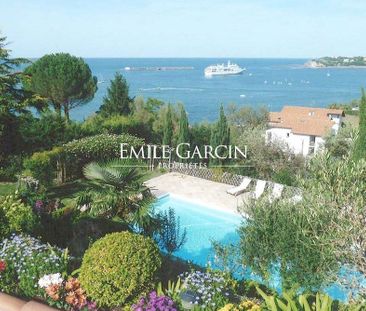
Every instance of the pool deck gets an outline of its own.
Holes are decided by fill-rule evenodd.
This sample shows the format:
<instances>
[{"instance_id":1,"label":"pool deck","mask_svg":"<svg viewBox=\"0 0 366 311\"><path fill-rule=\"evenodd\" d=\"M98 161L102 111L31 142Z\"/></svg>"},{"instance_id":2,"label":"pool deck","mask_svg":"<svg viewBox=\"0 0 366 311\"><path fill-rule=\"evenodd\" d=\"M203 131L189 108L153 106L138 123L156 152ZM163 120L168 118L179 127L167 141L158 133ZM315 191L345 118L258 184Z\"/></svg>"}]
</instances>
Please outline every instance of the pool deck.
<instances>
[{"instance_id":1,"label":"pool deck","mask_svg":"<svg viewBox=\"0 0 366 311\"><path fill-rule=\"evenodd\" d=\"M226 193L228 189L233 188L233 186L227 184L215 182L195 177L174 172L172 172L151 179L145 182L146 185L151 188L153 193L158 197L168 193L171 195L180 199L207 206L211 208L233 213L238 213L237 207L242 204L246 197L245 193L236 197Z\"/></svg>"}]
</instances>

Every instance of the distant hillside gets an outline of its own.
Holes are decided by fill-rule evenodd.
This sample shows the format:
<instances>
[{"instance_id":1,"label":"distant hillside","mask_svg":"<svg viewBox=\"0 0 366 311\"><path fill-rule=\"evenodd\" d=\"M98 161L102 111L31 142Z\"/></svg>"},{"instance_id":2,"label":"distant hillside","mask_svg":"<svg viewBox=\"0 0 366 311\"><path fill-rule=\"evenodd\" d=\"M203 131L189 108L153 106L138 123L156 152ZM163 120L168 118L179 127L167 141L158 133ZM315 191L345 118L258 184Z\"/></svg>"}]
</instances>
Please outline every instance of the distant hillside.
<instances>
[{"instance_id":1,"label":"distant hillside","mask_svg":"<svg viewBox=\"0 0 366 311\"><path fill-rule=\"evenodd\" d=\"M366 67L366 57L360 56L356 56L358 57L324 57L316 59L311 60L306 63L305 66L311 68L335 67Z\"/></svg>"}]
</instances>

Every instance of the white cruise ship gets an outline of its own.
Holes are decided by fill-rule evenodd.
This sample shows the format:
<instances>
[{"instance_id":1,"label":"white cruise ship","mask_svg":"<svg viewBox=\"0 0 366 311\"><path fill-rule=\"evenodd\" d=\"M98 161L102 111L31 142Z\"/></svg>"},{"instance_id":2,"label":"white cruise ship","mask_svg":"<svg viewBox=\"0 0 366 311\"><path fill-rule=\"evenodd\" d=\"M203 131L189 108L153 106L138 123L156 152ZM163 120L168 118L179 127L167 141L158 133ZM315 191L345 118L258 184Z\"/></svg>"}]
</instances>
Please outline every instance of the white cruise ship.
<instances>
[{"instance_id":1,"label":"white cruise ship","mask_svg":"<svg viewBox=\"0 0 366 311\"><path fill-rule=\"evenodd\" d=\"M237 65L238 64L232 64L229 60L227 64L228 65L223 64L211 65L205 68L204 72L205 76L209 76L208 77L216 75L235 75L240 74L247 69L243 68L242 68Z\"/></svg>"}]
</instances>

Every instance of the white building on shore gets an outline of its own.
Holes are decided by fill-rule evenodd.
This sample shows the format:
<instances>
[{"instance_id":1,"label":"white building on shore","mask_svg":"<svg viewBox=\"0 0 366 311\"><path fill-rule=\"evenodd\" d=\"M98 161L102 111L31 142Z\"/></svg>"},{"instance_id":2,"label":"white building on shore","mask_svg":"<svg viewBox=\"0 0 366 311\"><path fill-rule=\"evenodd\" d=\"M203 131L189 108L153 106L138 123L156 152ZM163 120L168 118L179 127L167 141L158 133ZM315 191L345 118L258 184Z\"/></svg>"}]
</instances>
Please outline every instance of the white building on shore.
<instances>
[{"instance_id":1,"label":"white building on shore","mask_svg":"<svg viewBox=\"0 0 366 311\"><path fill-rule=\"evenodd\" d=\"M316 153L321 149L325 142L324 137L330 134L337 134L342 122L342 117L344 117L344 111L337 109L316 108L295 106L284 106L281 112L270 112L269 117L268 129L266 131L266 143L273 143L277 142L283 144L296 154L300 154L306 156Z\"/></svg>"}]
</instances>

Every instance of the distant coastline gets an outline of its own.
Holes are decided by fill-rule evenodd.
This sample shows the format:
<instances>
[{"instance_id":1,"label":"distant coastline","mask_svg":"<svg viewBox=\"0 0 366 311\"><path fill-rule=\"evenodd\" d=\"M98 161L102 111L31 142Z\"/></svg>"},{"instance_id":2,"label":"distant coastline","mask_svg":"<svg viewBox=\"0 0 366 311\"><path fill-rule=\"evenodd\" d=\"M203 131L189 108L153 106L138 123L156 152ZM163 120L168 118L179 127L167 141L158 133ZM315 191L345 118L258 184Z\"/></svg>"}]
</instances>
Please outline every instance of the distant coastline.
<instances>
[{"instance_id":1,"label":"distant coastline","mask_svg":"<svg viewBox=\"0 0 366 311\"><path fill-rule=\"evenodd\" d=\"M324 57L310 60L304 64L305 69L306 68L366 68L366 57L360 56L356 56L358 57Z\"/></svg>"}]
</instances>

